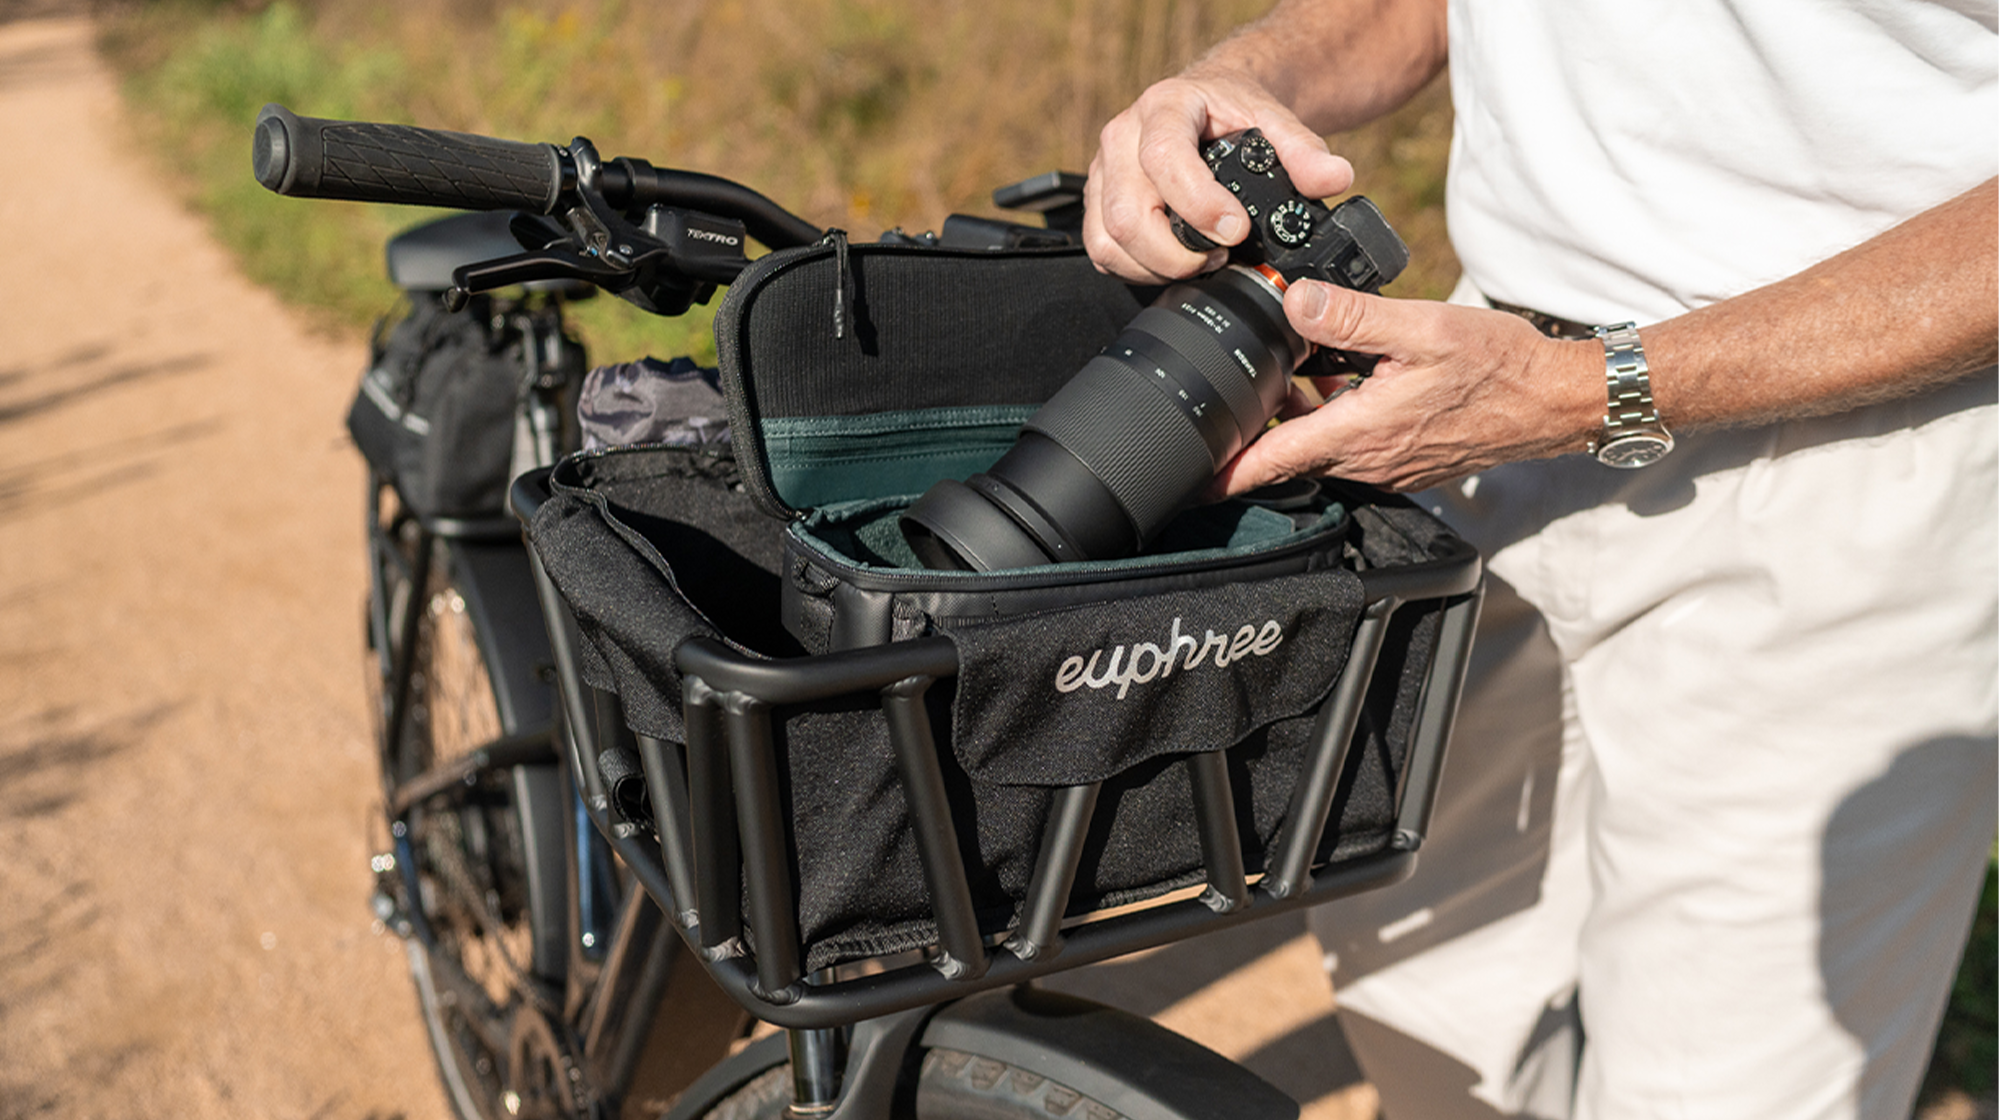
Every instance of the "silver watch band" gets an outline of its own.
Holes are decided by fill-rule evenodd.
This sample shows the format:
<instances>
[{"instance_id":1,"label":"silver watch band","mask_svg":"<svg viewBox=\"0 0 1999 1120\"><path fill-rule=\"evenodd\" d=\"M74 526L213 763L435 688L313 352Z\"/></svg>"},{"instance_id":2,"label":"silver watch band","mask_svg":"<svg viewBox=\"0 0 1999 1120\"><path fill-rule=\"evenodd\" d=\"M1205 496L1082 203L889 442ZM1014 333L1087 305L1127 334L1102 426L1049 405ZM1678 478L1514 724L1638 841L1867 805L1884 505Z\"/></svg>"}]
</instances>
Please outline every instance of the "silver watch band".
<instances>
[{"instance_id":1,"label":"silver watch band","mask_svg":"<svg viewBox=\"0 0 1999 1120\"><path fill-rule=\"evenodd\" d=\"M1607 392L1607 407L1602 435L1588 448L1599 460L1613 466L1635 467L1654 462L1672 449L1672 438L1659 418L1651 393L1648 367L1635 322L1595 327L1594 332L1605 348Z\"/></svg>"}]
</instances>

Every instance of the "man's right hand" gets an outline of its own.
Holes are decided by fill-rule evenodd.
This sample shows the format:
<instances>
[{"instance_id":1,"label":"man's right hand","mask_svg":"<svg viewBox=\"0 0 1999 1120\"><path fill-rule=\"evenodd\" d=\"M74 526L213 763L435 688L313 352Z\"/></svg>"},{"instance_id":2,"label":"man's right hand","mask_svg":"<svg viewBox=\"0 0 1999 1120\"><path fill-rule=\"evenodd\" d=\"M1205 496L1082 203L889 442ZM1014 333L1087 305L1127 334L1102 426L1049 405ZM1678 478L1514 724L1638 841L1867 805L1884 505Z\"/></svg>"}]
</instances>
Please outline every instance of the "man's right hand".
<instances>
[{"instance_id":1,"label":"man's right hand","mask_svg":"<svg viewBox=\"0 0 1999 1120\"><path fill-rule=\"evenodd\" d=\"M1166 213L1168 207L1220 246L1237 245L1249 231L1248 217L1232 194L1218 183L1198 151L1206 140L1255 126L1271 141L1298 191L1314 199L1342 194L1352 184L1353 172L1347 161L1330 153L1324 141L1253 78L1239 71L1197 65L1180 76L1157 83L1103 128L1085 191L1084 241L1098 269L1140 283L1159 283L1208 271L1226 261L1225 248L1203 254L1186 249L1172 233Z\"/></svg>"}]
</instances>

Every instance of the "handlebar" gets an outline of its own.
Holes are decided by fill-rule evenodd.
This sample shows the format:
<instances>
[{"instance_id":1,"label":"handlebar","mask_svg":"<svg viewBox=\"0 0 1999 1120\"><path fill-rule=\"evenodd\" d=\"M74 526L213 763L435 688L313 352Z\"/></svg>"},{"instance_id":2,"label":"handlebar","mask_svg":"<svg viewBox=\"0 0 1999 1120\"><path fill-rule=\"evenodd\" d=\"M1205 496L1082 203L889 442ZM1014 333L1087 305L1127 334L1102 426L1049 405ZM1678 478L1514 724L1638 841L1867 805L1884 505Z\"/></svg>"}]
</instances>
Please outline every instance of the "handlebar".
<instances>
[{"instance_id":1,"label":"handlebar","mask_svg":"<svg viewBox=\"0 0 1999 1120\"><path fill-rule=\"evenodd\" d=\"M409 126L300 117L274 103L260 111L253 138L253 168L260 184L285 196L486 210L522 210L551 214L565 186L561 151L552 146Z\"/></svg>"},{"instance_id":2,"label":"handlebar","mask_svg":"<svg viewBox=\"0 0 1999 1120\"><path fill-rule=\"evenodd\" d=\"M590 141L580 136L564 147L403 125L301 117L278 104L267 104L254 123L252 169L262 186L288 197L357 201L558 216L562 232L551 239L532 221L514 223L525 252L457 267L442 301L455 311L473 294L533 281L562 279L591 283L657 315L676 315L711 297L716 285L731 283L748 265L746 236L774 250L818 243L826 232L752 189L714 175L656 167L641 158L603 159ZM1042 212L1047 230L955 214L945 221L943 237L888 232L884 242L984 249L1080 243L1082 177L1053 172L995 192L996 205Z\"/></svg>"},{"instance_id":3,"label":"handlebar","mask_svg":"<svg viewBox=\"0 0 1999 1120\"><path fill-rule=\"evenodd\" d=\"M770 248L810 244L824 231L754 190L716 176L655 167L644 160L624 158L598 163L592 150L587 170L580 168L573 148L410 126L301 117L274 103L260 111L253 136L252 167L260 184L285 196L480 210L515 210L554 215L581 184L588 186L618 211L642 210L653 205L681 207L742 221L748 233Z\"/></svg>"}]
</instances>

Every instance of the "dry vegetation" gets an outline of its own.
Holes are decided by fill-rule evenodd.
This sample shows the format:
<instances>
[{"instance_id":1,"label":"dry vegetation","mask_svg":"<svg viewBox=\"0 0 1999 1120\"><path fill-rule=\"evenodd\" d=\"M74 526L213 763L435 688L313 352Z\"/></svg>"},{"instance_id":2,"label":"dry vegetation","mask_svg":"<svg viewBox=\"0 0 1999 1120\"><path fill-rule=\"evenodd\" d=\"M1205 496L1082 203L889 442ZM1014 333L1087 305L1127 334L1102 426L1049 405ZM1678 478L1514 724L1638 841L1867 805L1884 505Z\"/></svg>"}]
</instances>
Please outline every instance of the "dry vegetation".
<instances>
[{"instance_id":1,"label":"dry vegetation","mask_svg":"<svg viewBox=\"0 0 1999 1120\"><path fill-rule=\"evenodd\" d=\"M257 278L346 322L365 323L391 298L376 263L383 235L426 215L382 208L306 204L264 196L246 173L248 126L260 104L277 100L306 115L387 120L558 143L583 133L605 150L740 179L815 221L869 237L886 228L934 229L948 212L989 213L992 187L1050 168L1084 169L1102 121L1265 5L1262 0L1088 0L1012 5L956 0L714 0L522 2L496 7L464 0L332 0L262 6L183 2L136 5L108 24L104 45L128 77L130 93L223 236ZM1449 291L1457 270L1443 233L1441 183L1450 130L1448 100L1440 84L1399 115L1334 143L1357 164L1360 183L1411 242L1416 264L1395 291L1438 298ZM700 315L680 329L624 315L601 300L590 321L602 351L702 347Z\"/></svg>"}]
</instances>

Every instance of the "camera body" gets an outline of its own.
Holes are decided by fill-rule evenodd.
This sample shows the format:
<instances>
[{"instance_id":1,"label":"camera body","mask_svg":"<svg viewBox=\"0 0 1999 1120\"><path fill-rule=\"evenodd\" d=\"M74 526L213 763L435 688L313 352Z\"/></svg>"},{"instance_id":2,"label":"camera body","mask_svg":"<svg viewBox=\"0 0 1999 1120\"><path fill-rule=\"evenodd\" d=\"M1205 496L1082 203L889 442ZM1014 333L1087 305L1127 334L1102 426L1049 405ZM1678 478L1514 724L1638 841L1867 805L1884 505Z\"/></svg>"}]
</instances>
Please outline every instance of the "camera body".
<instances>
[{"instance_id":1,"label":"camera body","mask_svg":"<svg viewBox=\"0 0 1999 1120\"><path fill-rule=\"evenodd\" d=\"M1230 263L1271 266L1288 282L1306 277L1372 293L1398 275L1408 262L1408 250L1369 200L1359 195L1331 208L1298 193L1269 140L1258 129L1249 129L1210 141L1201 153L1219 183L1235 194L1251 221L1250 235L1230 250ZM1169 219L1176 237L1192 251L1208 251L1218 246L1169 211Z\"/></svg>"},{"instance_id":2,"label":"camera body","mask_svg":"<svg viewBox=\"0 0 1999 1120\"><path fill-rule=\"evenodd\" d=\"M1330 208L1297 193L1269 141L1253 128L1211 141L1202 152L1218 180L1240 198L1252 221L1251 234L1230 250L1231 264L1202 278L1170 286L1024 424L1017 444L986 472L938 482L903 514L901 530L917 557L930 568L988 571L1131 555L1141 550L1173 516L1194 502L1218 470L1260 434L1288 396L1290 378L1314 351L1288 324L1282 294L1292 281L1307 277L1373 293L1407 264L1407 249L1372 204L1358 195ZM1176 235L1197 251L1216 247L1173 215Z\"/></svg>"}]
</instances>

